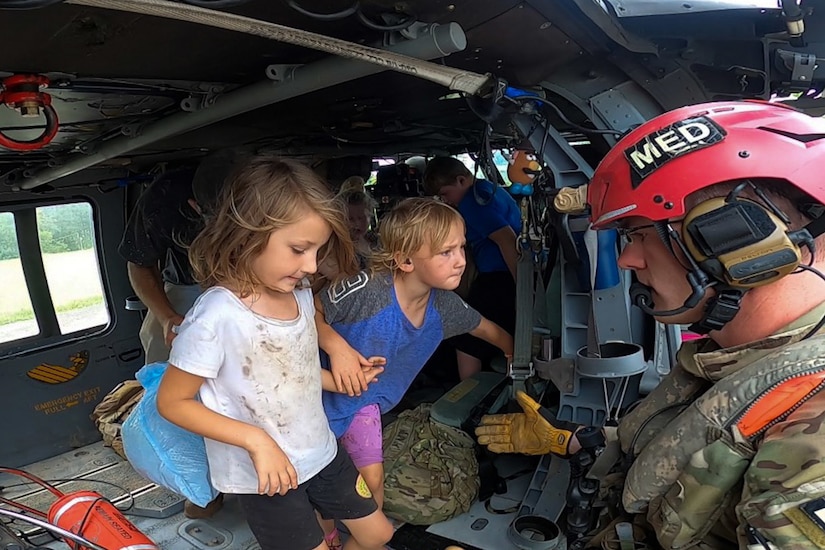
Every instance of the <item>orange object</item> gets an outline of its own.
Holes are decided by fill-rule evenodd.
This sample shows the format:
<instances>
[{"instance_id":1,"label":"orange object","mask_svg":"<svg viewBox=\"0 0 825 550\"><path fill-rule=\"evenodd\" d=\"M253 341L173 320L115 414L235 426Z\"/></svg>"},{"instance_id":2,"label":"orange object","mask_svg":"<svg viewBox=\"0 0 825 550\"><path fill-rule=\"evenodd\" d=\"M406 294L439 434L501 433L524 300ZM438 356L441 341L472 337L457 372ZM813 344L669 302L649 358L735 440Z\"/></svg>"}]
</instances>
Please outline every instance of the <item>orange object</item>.
<instances>
[{"instance_id":1,"label":"orange object","mask_svg":"<svg viewBox=\"0 0 825 550\"><path fill-rule=\"evenodd\" d=\"M766 428L774 421L782 417L793 410L800 402L825 382L825 371L793 378L783 382L759 398L753 405L739 420L736 424L740 432L744 437L751 437Z\"/></svg>"},{"instance_id":2,"label":"orange object","mask_svg":"<svg viewBox=\"0 0 825 550\"><path fill-rule=\"evenodd\" d=\"M7 473L25 478L39 485L55 496L57 500L51 505L48 514L9 499L0 497L0 502L18 508L24 512L43 518L53 525L87 540L109 550L161 550L158 546L139 530L110 502L97 492L91 491L81 491L65 494L41 478L17 468L0 467L0 473ZM64 542L73 550L84 550L88 547L63 537Z\"/></svg>"},{"instance_id":3,"label":"orange object","mask_svg":"<svg viewBox=\"0 0 825 550\"><path fill-rule=\"evenodd\" d=\"M95 491L78 491L61 497L49 508L48 519L50 523L79 535L109 550L159 550L158 546L142 533L111 503ZM66 543L74 550L85 548L78 543L66 540Z\"/></svg>"}]
</instances>

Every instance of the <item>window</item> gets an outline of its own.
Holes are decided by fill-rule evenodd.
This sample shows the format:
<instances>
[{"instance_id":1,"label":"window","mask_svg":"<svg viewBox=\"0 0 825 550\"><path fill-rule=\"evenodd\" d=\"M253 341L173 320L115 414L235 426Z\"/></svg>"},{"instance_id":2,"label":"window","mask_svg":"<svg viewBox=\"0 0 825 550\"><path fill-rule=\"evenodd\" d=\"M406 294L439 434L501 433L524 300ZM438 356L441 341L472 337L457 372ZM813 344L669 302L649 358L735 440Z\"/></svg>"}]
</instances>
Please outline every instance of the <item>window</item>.
<instances>
[{"instance_id":1,"label":"window","mask_svg":"<svg viewBox=\"0 0 825 550\"><path fill-rule=\"evenodd\" d=\"M108 324L109 314L104 302L100 273L95 248L92 210L90 203L75 203L36 208L38 233L46 277L61 333L65 334Z\"/></svg>"},{"instance_id":2,"label":"window","mask_svg":"<svg viewBox=\"0 0 825 550\"><path fill-rule=\"evenodd\" d=\"M493 161L503 179L505 187L511 185L507 172L508 166L508 157L513 151L497 149L493 151ZM467 153L462 153L454 156L458 159L461 160L470 172L476 171L475 178L486 178L487 176L482 172L481 168L473 157Z\"/></svg>"},{"instance_id":3,"label":"window","mask_svg":"<svg viewBox=\"0 0 825 550\"><path fill-rule=\"evenodd\" d=\"M36 335L40 332L27 288L20 258L16 234L16 228L13 215L8 212L0 212L0 281L3 281L2 298L0 302L0 343L11 341Z\"/></svg>"},{"instance_id":4,"label":"window","mask_svg":"<svg viewBox=\"0 0 825 550\"><path fill-rule=\"evenodd\" d=\"M89 203L79 202L17 210L10 212L0 212L0 278L3 282L0 303L0 344L39 335L45 338L69 334L107 325L110 319L105 300L96 250L92 208ZM40 257L34 242L35 233L39 243ZM18 226L21 236L18 240Z\"/></svg>"},{"instance_id":5,"label":"window","mask_svg":"<svg viewBox=\"0 0 825 550\"><path fill-rule=\"evenodd\" d=\"M377 181L377 169L380 167L392 165L396 163L395 159L389 158L377 158L372 161L373 167L370 177L366 180L365 185L366 188L369 188L375 185Z\"/></svg>"}]
</instances>

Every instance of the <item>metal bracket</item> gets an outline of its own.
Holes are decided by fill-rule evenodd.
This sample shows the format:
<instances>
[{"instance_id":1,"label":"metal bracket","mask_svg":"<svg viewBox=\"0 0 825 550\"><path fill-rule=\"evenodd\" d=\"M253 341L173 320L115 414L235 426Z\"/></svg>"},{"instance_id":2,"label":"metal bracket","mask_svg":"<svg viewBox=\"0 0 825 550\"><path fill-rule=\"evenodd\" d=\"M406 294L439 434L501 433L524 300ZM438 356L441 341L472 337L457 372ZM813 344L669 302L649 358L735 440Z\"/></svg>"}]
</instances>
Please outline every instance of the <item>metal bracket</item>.
<instances>
[{"instance_id":1,"label":"metal bracket","mask_svg":"<svg viewBox=\"0 0 825 550\"><path fill-rule=\"evenodd\" d=\"M265 72L266 77L274 82L278 82L279 83L293 78L295 69L301 66L297 64L271 64L266 67Z\"/></svg>"},{"instance_id":2,"label":"metal bracket","mask_svg":"<svg viewBox=\"0 0 825 550\"><path fill-rule=\"evenodd\" d=\"M78 151L84 155L93 155L97 150L99 146L99 142L95 138L86 142L75 145L74 150Z\"/></svg>"},{"instance_id":3,"label":"metal bracket","mask_svg":"<svg viewBox=\"0 0 825 550\"><path fill-rule=\"evenodd\" d=\"M508 376L515 381L523 381L535 376L535 369L532 361L525 366L515 366L512 362L508 366Z\"/></svg>"},{"instance_id":4,"label":"metal bracket","mask_svg":"<svg viewBox=\"0 0 825 550\"><path fill-rule=\"evenodd\" d=\"M807 53L793 52L781 49L777 49L776 54L784 66L791 71L791 81L797 83L811 83L814 79L814 74L817 67L817 59L815 54Z\"/></svg>"},{"instance_id":5,"label":"metal bracket","mask_svg":"<svg viewBox=\"0 0 825 550\"><path fill-rule=\"evenodd\" d=\"M124 136L133 137L140 135L144 124L140 123L134 123L132 124L128 124L121 127L121 132Z\"/></svg>"},{"instance_id":6,"label":"metal bracket","mask_svg":"<svg viewBox=\"0 0 825 550\"><path fill-rule=\"evenodd\" d=\"M192 520L182 523L177 531L180 536L195 547L200 548L207 548L215 550L223 550L228 548L232 545L233 538L232 534L224 529L216 526L211 525L201 520Z\"/></svg>"},{"instance_id":7,"label":"metal bracket","mask_svg":"<svg viewBox=\"0 0 825 550\"><path fill-rule=\"evenodd\" d=\"M193 112L210 107L215 103L218 97L223 91L224 88L220 86L215 86L207 85L202 88L204 93L196 95L192 95L180 101L180 106L183 111L189 112Z\"/></svg>"},{"instance_id":8,"label":"metal bracket","mask_svg":"<svg viewBox=\"0 0 825 550\"><path fill-rule=\"evenodd\" d=\"M557 358L559 359L548 360L536 359L536 370L539 378L551 381L560 392L572 393L575 388L575 360L571 358Z\"/></svg>"},{"instance_id":9,"label":"metal bracket","mask_svg":"<svg viewBox=\"0 0 825 550\"><path fill-rule=\"evenodd\" d=\"M813 54L809 54L795 53L793 59L792 80L796 82L813 82L814 74L817 64L816 63L816 56Z\"/></svg>"},{"instance_id":10,"label":"metal bracket","mask_svg":"<svg viewBox=\"0 0 825 550\"><path fill-rule=\"evenodd\" d=\"M418 38L422 34L430 32L431 24L419 21L416 21L409 26L405 29L399 31L399 34L405 38L410 40Z\"/></svg>"},{"instance_id":11,"label":"metal bracket","mask_svg":"<svg viewBox=\"0 0 825 550\"><path fill-rule=\"evenodd\" d=\"M195 112L201 109L200 103L195 96L190 96L180 101L180 107L183 111L188 112Z\"/></svg>"}]
</instances>

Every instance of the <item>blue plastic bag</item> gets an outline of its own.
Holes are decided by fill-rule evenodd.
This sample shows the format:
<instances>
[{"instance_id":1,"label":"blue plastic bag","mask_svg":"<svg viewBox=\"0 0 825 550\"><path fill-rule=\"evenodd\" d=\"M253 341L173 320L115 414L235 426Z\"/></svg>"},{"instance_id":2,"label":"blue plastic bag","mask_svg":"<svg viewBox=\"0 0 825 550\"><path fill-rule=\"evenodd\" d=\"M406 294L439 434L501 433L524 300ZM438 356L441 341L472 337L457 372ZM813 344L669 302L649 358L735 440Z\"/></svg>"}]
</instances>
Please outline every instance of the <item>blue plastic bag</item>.
<instances>
[{"instance_id":1,"label":"blue plastic bag","mask_svg":"<svg viewBox=\"0 0 825 550\"><path fill-rule=\"evenodd\" d=\"M136 374L137 379L145 389L144 395L122 426L122 436L125 454L135 470L149 480L183 496L198 506L204 507L219 494L211 485L204 439L166 420L159 414L156 403L157 391L168 362L159 362L145 365Z\"/></svg>"}]
</instances>

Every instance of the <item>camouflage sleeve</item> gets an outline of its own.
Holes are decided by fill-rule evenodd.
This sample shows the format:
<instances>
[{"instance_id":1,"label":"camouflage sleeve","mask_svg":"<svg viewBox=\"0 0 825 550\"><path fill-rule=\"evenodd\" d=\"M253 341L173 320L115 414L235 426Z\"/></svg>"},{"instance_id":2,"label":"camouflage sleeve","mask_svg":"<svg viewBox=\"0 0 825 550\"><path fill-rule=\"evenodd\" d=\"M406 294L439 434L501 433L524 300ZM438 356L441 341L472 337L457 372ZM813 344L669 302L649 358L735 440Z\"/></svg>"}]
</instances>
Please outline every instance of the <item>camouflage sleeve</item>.
<instances>
[{"instance_id":1,"label":"camouflage sleeve","mask_svg":"<svg viewBox=\"0 0 825 550\"><path fill-rule=\"evenodd\" d=\"M738 534L741 548L748 548L746 530L749 525L756 531L756 544L750 548L763 548L766 543L760 544L760 537L770 542L770 547L786 550L812 550L825 547L825 529L806 518L800 511L800 506L825 497L825 391L821 391L804 403L785 420L770 428L766 433L745 475L742 500L737 508L741 523Z\"/></svg>"}]
</instances>

